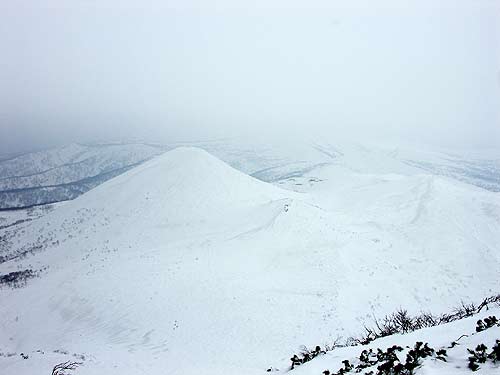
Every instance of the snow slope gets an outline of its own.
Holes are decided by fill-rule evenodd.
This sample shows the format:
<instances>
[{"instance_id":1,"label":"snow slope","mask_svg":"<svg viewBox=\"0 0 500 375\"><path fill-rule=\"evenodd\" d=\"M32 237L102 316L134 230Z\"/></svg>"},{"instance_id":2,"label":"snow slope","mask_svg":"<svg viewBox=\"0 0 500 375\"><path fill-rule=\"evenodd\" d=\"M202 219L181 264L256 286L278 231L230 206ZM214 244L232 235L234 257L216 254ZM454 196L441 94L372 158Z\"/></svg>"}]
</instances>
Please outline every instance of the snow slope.
<instances>
[{"instance_id":1,"label":"snow slope","mask_svg":"<svg viewBox=\"0 0 500 375\"><path fill-rule=\"evenodd\" d=\"M313 345L358 332L362 322L404 306L410 310L447 311L462 299L474 301L498 291L500 263L500 196L494 193L446 178L416 173L412 166L397 165L399 173L381 170L374 161L373 173L336 164L323 165L285 181L285 190L243 174L198 148L179 148L151 160L107 182L38 219L0 230L0 235L8 245L0 251L7 260L0 264L0 275L28 268L42 271L22 289L0 288L0 350L5 353L30 353L30 359L1 358L8 372L19 374L49 373L53 365L74 355L85 355L84 365L76 371L80 374L126 374L149 373L188 374L260 374L273 364L286 361L299 345Z\"/></svg>"},{"instance_id":2,"label":"snow slope","mask_svg":"<svg viewBox=\"0 0 500 375\"><path fill-rule=\"evenodd\" d=\"M320 375L328 368L332 373L345 366L341 362L348 359L351 364L358 365L361 351L371 349L376 353L378 348L385 350L394 345L398 345L404 348L403 352L397 354L400 361L404 363L407 350L407 346L412 349L417 341L428 343L430 347L436 350L445 349L447 353L445 362L431 357L421 360L421 366L416 370L416 374L432 375L437 374L475 374L468 367L468 359L470 355L467 349L475 350L478 345L483 344L488 347L487 353L490 353L497 340L500 340L500 326L497 325L481 332L475 332L476 321L492 315L500 318L500 308L496 307L472 317L439 326L423 329L404 335L398 334L378 339L367 345L339 348L320 356L309 362L295 368L290 374L297 375ZM489 360L481 365L477 373L482 374L497 374L500 370L500 361L494 362ZM363 373L374 370L376 374L376 366L366 369ZM452 348L452 342L458 343ZM281 368L285 370L286 366Z\"/></svg>"}]
</instances>

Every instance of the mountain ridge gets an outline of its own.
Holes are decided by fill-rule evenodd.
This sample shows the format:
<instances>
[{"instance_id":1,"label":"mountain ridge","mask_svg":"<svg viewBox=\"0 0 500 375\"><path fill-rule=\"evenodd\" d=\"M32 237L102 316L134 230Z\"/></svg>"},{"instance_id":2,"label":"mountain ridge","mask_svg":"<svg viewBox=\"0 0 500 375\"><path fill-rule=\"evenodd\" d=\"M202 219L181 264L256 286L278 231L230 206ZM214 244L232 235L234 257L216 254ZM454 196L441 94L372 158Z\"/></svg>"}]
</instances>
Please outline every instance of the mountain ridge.
<instances>
[{"instance_id":1,"label":"mountain ridge","mask_svg":"<svg viewBox=\"0 0 500 375\"><path fill-rule=\"evenodd\" d=\"M341 164L325 165L287 182L286 190L246 175L206 152L191 148L179 148L156 157L33 220L1 229L0 233L7 247L0 250L13 255L0 264L0 275L32 268L39 276L18 289L0 288L0 314L4 317L0 346L11 352L49 350L54 342L61 349L95 358L79 370L83 374L95 374L105 367L109 373L123 374L132 365L143 371L165 371L171 374L195 373L202 362L204 374L234 373L258 374L302 344L311 345L349 333L357 334L361 322L392 312L402 305L414 312L432 305L432 311L446 311L461 301L486 296L500 283L498 246L499 238L500 196L441 176L381 173L376 161L373 174L350 169Z\"/></svg>"}]
</instances>

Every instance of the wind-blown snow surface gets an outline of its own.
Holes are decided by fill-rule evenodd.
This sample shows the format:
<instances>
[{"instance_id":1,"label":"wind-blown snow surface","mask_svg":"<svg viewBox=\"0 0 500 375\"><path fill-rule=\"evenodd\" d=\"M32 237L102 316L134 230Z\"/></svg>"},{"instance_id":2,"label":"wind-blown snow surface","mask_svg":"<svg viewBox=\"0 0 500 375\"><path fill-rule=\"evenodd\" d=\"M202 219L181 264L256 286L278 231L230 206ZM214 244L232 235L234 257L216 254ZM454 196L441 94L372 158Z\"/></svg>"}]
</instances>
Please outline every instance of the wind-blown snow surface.
<instances>
[{"instance_id":1,"label":"wind-blown snow surface","mask_svg":"<svg viewBox=\"0 0 500 375\"><path fill-rule=\"evenodd\" d=\"M333 164L316 167L312 172L288 180L282 186L302 191L285 190L240 173L204 151L193 148L178 148L143 164L54 209L44 217L0 231L9 246L1 251L8 260L0 265L0 274L28 268L42 271L39 278L29 280L25 289L0 288L0 351L30 353L30 359L0 357L0 372L20 374L49 373L54 364L70 358L72 353L85 355L84 365L76 371L80 374L127 374L150 373L183 374L260 374L273 364L285 362L300 344L313 345L360 332L361 323L403 306L411 310L447 311L461 300L477 300L496 292L500 283L500 199L498 194L442 177L415 173L415 169L403 163L391 167L391 173L375 168L373 173ZM17 257L28 250L26 258ZM53 353L57 349L70 354Z\"/></svg>"}]
</instances>

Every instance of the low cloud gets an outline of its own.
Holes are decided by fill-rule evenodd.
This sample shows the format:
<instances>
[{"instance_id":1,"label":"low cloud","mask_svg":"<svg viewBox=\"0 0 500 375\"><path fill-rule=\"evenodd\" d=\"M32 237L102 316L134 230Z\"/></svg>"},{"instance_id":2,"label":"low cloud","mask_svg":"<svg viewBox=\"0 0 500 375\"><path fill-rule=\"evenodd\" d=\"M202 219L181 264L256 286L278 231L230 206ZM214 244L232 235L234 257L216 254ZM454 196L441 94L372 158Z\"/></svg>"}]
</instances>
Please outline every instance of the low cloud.
<instances>
[{"instance_id":1,"label":"low cloud","mask_svg":"<svg viewBox=\"0 0 500 375\"><path fill-rule=\"evenodd\" d=\"M306 2L278 1L237 2L231 1L141 2L125 1L92 2L86 1L54 1L46 4L8 0L0 4L0 83L0 148L5 152L66 142L132 138L168 142L174 140L195 140L231 136L297 136L392 138L421 141L449 146L492 147L500 145L500 28L499 3L487 1L440 2L416 1L401 2L381 1L375 5L372 1Z\"/></svg>"}]
</instances>

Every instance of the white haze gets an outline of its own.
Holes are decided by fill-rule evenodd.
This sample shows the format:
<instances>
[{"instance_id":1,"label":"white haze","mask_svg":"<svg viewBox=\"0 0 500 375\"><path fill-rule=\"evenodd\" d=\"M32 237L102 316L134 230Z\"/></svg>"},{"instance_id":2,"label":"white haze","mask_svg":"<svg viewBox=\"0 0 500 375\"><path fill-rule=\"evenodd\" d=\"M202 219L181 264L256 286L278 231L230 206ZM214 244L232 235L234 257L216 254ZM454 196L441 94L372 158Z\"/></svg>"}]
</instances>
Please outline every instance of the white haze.
<instances>
[{"instance_id":1,"label":"white haze","mask_svg":"<svg viewBox=\"0 0 500 375\"><path fill-rule=\"evenodd\" d=\"M500 146L500 3L496 1L286 1L282 0L236 1L41 1L3 0L0 4L0 151L6 152L73 141L89 141L101 139L140 139L163 142L239 136L284 137L288 135L387 139L392 138L468 148Z\"/></svg>"}]
</instances>

